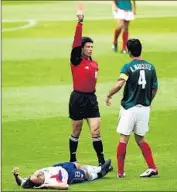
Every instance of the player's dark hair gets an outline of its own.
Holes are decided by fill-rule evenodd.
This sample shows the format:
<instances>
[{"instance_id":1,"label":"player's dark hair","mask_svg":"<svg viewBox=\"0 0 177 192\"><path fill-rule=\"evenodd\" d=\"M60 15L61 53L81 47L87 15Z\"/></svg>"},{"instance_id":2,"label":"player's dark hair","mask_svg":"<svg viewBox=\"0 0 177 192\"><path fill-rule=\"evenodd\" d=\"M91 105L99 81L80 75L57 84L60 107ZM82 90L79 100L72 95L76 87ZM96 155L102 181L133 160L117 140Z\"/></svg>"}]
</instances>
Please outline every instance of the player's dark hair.
<instances>
[{"instance_id":1,"label":"player's dark hair","mask_svg":"<svg viewBox=\"0 0 177 192\"><path fill-rule=\"evenodd\" d=\"M85 43L90 42L88 43L93 43L94 41L89 37L82 37L81 44L82 49L83 48L85 44Z\"/></svg>"},{"instance_id":2,"label":"player's dark hair","mask_svg":"<svg viewBox=\"0 0 177 192\"><path fill-rule=\"evenodd\" d=\"M127 47L128 51L131 55L135 57L139 57L141 54L142 49L142 45L139 39L129 39L127 42Z\"/></svg>"},{"instance_id":3,"label":"player's dark hair","mask_svg":"<svg viewBox=\"0 0 177 192\"><path fill-rule=\"evenodd\" d=\"M36 187L40 186L40 184L36 184L31 181L29 177L22 185L23 188L33 188L35 186Z\"/></svg>"}]
</instances>

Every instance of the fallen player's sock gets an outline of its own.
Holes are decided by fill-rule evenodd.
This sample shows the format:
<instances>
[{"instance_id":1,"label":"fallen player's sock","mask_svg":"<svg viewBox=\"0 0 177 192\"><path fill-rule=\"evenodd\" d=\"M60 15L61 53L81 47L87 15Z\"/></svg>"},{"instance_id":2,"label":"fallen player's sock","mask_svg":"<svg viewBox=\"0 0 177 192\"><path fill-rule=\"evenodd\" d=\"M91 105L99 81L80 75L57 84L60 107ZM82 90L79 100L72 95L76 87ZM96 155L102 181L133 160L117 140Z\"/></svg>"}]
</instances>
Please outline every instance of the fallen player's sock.
<instances>
[{"instance_id":1,"label":"fallen player's sock","mask_svg":"<svg viewBox=\"0 0 177 192\"><path fill-rule=\"evenodd\" d=\"M98 174L93 172L88 172L89 175L88 180L89 181L90 181L94 180L98 178Z\"/></svg>"}]
</instances>

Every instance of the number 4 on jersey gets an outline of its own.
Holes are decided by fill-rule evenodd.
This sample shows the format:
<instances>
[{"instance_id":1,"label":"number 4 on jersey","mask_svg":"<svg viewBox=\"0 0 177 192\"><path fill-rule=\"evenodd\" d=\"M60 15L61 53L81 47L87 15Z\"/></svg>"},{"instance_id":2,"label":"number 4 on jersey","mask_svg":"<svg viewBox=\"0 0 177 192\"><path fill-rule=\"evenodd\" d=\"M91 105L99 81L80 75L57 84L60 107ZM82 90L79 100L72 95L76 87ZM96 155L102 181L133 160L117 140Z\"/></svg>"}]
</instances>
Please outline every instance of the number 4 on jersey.
<instances>
[{"instance_id":1,"label":"number 4 on jersey","mask_svg":"<svg viewBox=\"0 0 177 192\"><path fill-rule=\"evenodd\" d=\"M145 89L146 84L145 71L146 70L140 70L139 80L138 81L138 85L142 85L142 89Z\"/></svg>"}]
</instances>

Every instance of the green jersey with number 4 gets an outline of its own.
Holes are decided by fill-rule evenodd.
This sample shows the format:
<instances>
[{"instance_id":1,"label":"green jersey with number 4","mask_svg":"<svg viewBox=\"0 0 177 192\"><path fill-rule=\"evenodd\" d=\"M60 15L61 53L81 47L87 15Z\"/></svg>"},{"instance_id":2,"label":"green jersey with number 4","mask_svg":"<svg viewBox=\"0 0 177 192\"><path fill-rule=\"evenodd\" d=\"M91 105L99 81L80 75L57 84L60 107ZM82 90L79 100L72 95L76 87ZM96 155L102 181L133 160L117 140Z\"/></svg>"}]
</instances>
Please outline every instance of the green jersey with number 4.
<instances>
[{"instance_id":1,"label":"green jersey with number 4","mask_svg":"<svg viewBox=\"0 0 177 192\"><path fill-rule=\"evenodd\" d=\"M129 63L124 65L121 70L120 78L122 78L126 80L126 84L124 89L123 98L121 102L121 105L126 109L127 109L139 104L145 106L149 106L151 105L152 97L152 91L153 87L154 89L158 88L158 84L155 67L150 63L144 60L134 60Z\"/></svg>"}]
</instances>

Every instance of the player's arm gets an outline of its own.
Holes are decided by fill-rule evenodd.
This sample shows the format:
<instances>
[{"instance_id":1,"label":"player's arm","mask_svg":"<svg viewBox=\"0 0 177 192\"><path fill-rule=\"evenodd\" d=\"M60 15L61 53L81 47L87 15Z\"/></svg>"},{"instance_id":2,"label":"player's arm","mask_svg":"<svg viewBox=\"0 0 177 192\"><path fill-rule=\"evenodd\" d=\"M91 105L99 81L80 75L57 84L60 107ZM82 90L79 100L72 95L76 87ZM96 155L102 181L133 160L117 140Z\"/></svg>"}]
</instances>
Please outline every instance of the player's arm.
<instances>
[{"instance_id":1,"label":"player's arm","mask_svg":"<svg viewBox=\"0 0 177 192\"><path fill-rule=\"evenodd\" d=\"M19 175L19 169L18 168L14 168L12 172L14 176L15 180L17 184L17 185L21 186L22 183L24 179Z\"/></svg>"},{"instance_id":2,"label":"player's arm","mask_svg":"<svg viewBox=\"0 0 177 192\"><path fill-rule=\"evenodd\" d=\"M63 190L67 190L69 187L70 186L66 183L58 183L56 184L46 184L46 188L54 189Z\"/></svg>"},{"instance_id":3,"label":"player's arm","mask_svg":"<svg viewBox=\"0 0 177 192\"><path fill-rule=\"evenodd\" d=\"M124 85L126 81L125 79L121 78L119 78L119 79L112 89L108 92L107 97L107 98L106 104L109 105L110 105L109 101L112 97L112 96L121 90L121 89Z\"/></svg>"},{"instance_id":4,"label":"player's arm","mask_svg":"<svg viewBox=\"0 0 177 192\"><path fill-rule=\"evenodd\" d=\"M42 184L42 185L38 187L34 187L37 189L41 189L45 188L50 189L65 190L67 190L69 187L70 186L66 183L61 183L63 182L59 183L47 184Z\"/></svg>"},{"instance_id":5,"label":"player's arm","mask_svg":"<svg viewBox=\"0 0 177 192\"><path fill-rule=\"evenodd\" d=\"M155 97L158 89L158 82L156 72L156 70L154 70L153 75L153 79L152 83L153 81L152 86L152 101Z\"/></svg>"},{"instance_id":6,"label":"player's arm","mask_svg":"<svg viewBox=\"0 0 177 192\"><path fill-rule=\"evenodd\" d=\"M155 97L158 89L157 88L153 88L152 91L152 101Z\"/></svg>"},{"instance_id":7,"label":"player's arm","mask_svg":"<svg viewBox=\"0 0 177 192\"><path fill-rule=\"evenodd\" d=\"M133 4L133 12L136 16L136 1L134 0L132 0Z\"/></svg>"},{"instance_id":8,"label":"player's arm","mask_svg":"<svg viewBox=\"0 0 177 192\"><path fill-rule=\"evenodd\" d=\"M106 101L105 99L106 105L110 106L111 103L110 100L114 94L116 94L120 89L121 91L121 89L124 85L128 79L129 74L128 69L128 65L126 64L122 67L121 72L119 78L117 82L113 88L109 91L106 97Z\"/></svg>"},{"instance_id":9,"label":"player's arm","mask_svg":"<svg viewBox=\"0 0 177 192\"><path fill-rule=\"evenodd\" d=\"M80 64L81 60L82 60L81 57L82 48L81 47L82 32L83 18L84 18L83 14L79 13L81 14L77 14L78 20L78 22L75 30L74 41L73 40L71 55L70 60L71 64L76 65Z\"/></svg>"}]
</instances>

